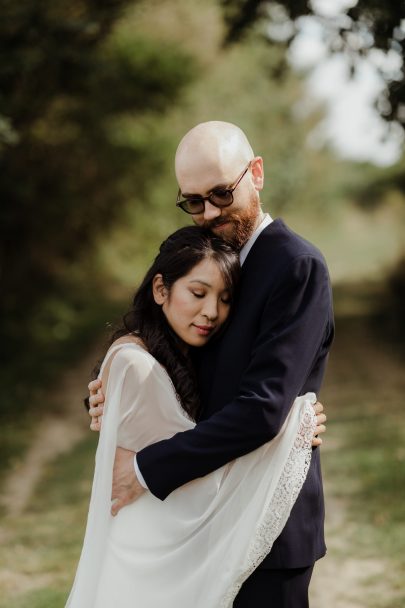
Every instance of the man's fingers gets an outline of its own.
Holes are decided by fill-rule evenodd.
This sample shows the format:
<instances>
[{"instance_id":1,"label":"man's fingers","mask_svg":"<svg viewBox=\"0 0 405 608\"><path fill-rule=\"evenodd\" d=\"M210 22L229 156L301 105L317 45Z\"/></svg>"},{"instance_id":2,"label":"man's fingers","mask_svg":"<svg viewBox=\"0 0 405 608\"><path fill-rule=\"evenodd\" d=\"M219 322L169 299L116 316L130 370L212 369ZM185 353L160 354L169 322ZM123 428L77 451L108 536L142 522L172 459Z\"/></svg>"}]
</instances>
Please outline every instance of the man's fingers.
<instances>
[{"instance_id":1,"label":"man's fingers","mask_svg":"<svg viewBox=\"0 0 405 608\"><path fill-rule=\"evenodd\" d=\"M122 500L117 498L118 499L114 499L111 506L111 515L116 516L117 514L123 506L125 506Z\"/></svg>"},{"instance_id":2,"label":"man's fingers","mask_svg":"<svg viewBox=\"0 0 405 608\"><path fill-rule=\"evenodd\" d=\"M132 503L133 501L128 498L123 497L121 498L116 498L112 500L111 507L111 514L114 516L124 507Z\"/></svg>"},{"instance_id":3,"label":"man's fingers","mask_svg":"<svg viewBox=\"0 0 405 608\"><path fill-rule=\"evenodd\" d=\"M89 404L91 408L92 408L104 402L104 396L102 393L98 393L94 395L91 395L89 398Z\"/></svg>"},{"instance_id":4,"label":"man's fingers","mask_svg":"<svg viewBox=\"0 0 405 608\"><path fill-rule=\"evenodd\" d=\"M317 447L321 445L322 445L322 439L319 437L314 437L312 441L312 445L313 447Z\"/></svg>"},{"instance_id":5,"label":"man's fingers","mask_svg":"<svg viewBox=\"0 0 405 608\"><path fill-rule=\"evenodd\" d=\"M88 384L88 389L91 395L96 394L99 388L100 389L102 385L102 383L100 379L99 379L95 379Z\"/></svg>"},{"instance_id":6,"label":"man's fingers","mask_svg":"<svg viewBox=\"0 0 405 608\"><path fill-rule=\"evenodd\" d=\"M88 413L92 418L102 416L103 414L104 406L102 405L99 406L90 408Z\"/></svg>"},{"instance_id":7,"label":"man's fingers","mask_svg":"<svg viewBox=\"0 0 405 608\"><path fill-rule=\"evenodd\" d=\"M101 423L103 414L103 407L101 404L100 406L92 408L89 409L89 414L91 417L90 429L93 431L100 431L101 427Z\"/></svg>"},{"instance_id":8,"label":"man's fingers","mask_svg":"<svg viewBox=\"0 0 405 608\"><path fill-rule=\"evenodd\" d=\"M101 428L101 422L103 414L103 410L104 396L100 389L101 389L102 383L100 379L92 380L88 385L88 387L90 394L88 401L89 405L89 412L88 412L91 417L90 429L93 431L99 432Z\"/></svg>"},{"instance_id":9,"label":"man's fingers","mask_svg":"<svg viewBox=\"0 0 405 608\"><path fill-rule=\"evenodd\" d=\"M112 516L116 515L121 508L137 500L145 491L137 479L134 467L134 452L124 448L117 447L116 450L113 471L112 489L111 498L112 499L111 512Z\"/></svg>"},{"instance_id":10,"label":"man's fingers","mask_svg":"<svg viewBox=\"0 0 405 608\"><path fill-rule=\"evenodd\" d=\"M101 430L101 421L92 419L90 426L90 430L98 432Z\"/></svg>"},{"instance_id":11,"label":"man's fingers","mask_svg":"<svg viewBox=\"0 0 405 608\"><path fill-rule=\"evenodd\" d=\"M90 429L93 431L100 431L101 427L101 423L103 414L104 407L103 405L99 405L99 406L89 408L88 412L91 418Z\"/></svg>"},{"instance_id":12,"label":"man's fingers","mask_svg":"<svg viewBox=\"0 0 405 608\"><path fill-rule=\"evenodd\" d=\"M318 425L315 430L315 434L318 435L319 433L323 433L327 430L326 429L325 425L321 424L323 425Z\"/></svg>"}]
</instances>

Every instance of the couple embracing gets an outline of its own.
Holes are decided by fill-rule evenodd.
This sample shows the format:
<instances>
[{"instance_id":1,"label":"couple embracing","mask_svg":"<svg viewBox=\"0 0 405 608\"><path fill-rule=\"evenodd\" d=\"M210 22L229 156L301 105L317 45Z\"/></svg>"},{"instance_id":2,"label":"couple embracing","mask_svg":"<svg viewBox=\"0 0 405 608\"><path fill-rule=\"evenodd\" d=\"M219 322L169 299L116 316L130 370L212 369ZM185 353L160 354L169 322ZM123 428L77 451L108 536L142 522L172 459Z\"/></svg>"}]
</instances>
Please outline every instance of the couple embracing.
<instances>
[{"instance_id":1,"label":"couple embracing","mask_svg":"<svg viewBox=\"0 0 405 608\"><path fill-rule=\"evenodd\" d=\"M263 213L259 201L263 183L263 160L255 155L244 133L233 124L214 121L195 126L179 143L175 164L179 187L177 206L191 216L197 226L180 229L166 240L135 295L133 304L113 338L99 371L99 379L90 384L92 428L100 432L86 534L68 608L304 608L308 606L308 589L314 562L325 554L323 531L324 510L318 434L324 431L322 406L316 402L334 332L330 283L325 261L317 249L288 228L282 221Z\"/></svg>"}]
</instances>

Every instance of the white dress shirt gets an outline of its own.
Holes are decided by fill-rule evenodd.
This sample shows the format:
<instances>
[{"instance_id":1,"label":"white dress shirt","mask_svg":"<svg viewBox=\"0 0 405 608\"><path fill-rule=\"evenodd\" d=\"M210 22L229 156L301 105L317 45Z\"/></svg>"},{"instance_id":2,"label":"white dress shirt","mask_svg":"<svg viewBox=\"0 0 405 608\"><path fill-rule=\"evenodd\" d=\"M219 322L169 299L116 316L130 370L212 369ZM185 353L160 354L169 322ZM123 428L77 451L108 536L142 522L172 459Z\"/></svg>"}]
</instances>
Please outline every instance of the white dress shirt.
<instances>
[{"instance_id":1,"label":"white dress shirt","mask_svg":"<svg viewBox=\"0 0 405 608\"><path fill-rule=\"evenodd\" d=\"M261 222L249 239L245 244L240 251L239 256L241 267L243 265L249 253L255 242L263 230L274 221L269 214L265 213Z\"/></svg>"},{"instance_id":2,"label":"white dress shirt","mask_svg":"<svg viewBox=\"0 0 405 608\"><path fill-rule=\"evenodd\" d=\"M239 255L241 267L243 265L249 253L255 242L263 230L274 221L269 214L265 213L261 222L249 239L242 248ZM134 466L136 475L139 482L143 488L148 489L148 487L141 473L137 463L136 455L135 453L134 460Z\"/></svg>"}]
</instances>

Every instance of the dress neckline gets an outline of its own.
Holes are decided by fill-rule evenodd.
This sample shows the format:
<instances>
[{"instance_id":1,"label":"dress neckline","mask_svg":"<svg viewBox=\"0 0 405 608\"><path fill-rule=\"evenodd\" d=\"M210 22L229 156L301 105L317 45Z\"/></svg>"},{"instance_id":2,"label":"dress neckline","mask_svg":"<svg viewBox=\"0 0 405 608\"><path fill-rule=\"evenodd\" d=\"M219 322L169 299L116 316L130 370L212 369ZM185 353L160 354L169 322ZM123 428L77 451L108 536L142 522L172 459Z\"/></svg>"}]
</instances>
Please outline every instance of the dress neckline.
<instances>
[{"instance_id":1,"label":"dress neckline","mask_svg":"<svg viewBox=\"0 0 405 608\"><path fill-rule=\"evenodd\" d=\"M156 360L145 348L141 346L138 343L131 341L127 342L122 342L118 344L112 345L109 348L103 360L99 373L99 378L101 378L103 372L106 364L109 360L112 354L113 354L118 350L123 347L136 347Z\"/></svg>"},{"instance_id":2,"label":"dress neckline","mask_svg":"<svg viewBox=\"0 0 405 608\"><path fill-rule=\"evenodd\" d=\"M157 363L162 372L169 382L176 397L179 405L180 412L186 419L195 423L195 420L184 410L182 406L175 387L171 378L166 368L144 347L137 343L133 341L123 342L110 347L106 354L99 372L99 378L101 378L105 365L110 358L110 356L117 350L123 347L134 347L141 351L153 359L153 361Z\"/></svg>"}]
</instances>

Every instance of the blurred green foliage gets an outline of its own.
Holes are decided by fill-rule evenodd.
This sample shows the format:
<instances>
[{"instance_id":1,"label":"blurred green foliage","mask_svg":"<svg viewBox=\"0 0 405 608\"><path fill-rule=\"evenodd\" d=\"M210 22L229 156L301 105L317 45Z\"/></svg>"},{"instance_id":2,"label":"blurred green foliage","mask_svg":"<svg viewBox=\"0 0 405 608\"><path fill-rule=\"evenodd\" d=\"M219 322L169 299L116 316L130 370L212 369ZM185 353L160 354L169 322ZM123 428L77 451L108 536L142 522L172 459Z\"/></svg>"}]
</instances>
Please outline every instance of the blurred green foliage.
<instances>
[{"instance_id":1,"label":"blurred green foliage","mask_svg":"<svg viewBox=\"0 0 405 608\"><path fill-rule=\"evenodd\" d=\"M383 334L379 318L372 315L368 317L337 318L336 341L333 347L322 397L329 408L328 427L322 454L323 470L329 496L329 508L326 519L329 523L330 536L336 535L339 540L329 544L329 552L334 555L340 554L343 562L361 557L366 568L367 559L381 560L385 590L374 585L375 579L364 586L361 595L364 605L373 608L399 608L404 605L405 591L403 574L405 563L405 529L403 491L405 481L404 450L405 428L403 417L403 397L405 386L405 377L403 373L403 354ZM337 523L344 511L348 507L344 525ZM346 588L351 585L347 579ZM339 501L334 504L333 497Z\"/></svg>"},{"instance_id":2,"label":"blurred green foliage","mask_svg":"<svg viewBox=\"0 0 405 608\"><path fill-rule=\"evenodd\" d=\"M376 49L398 55L403 64L405 58L405 3L397 0L387 0L383 2L376 0L357 0L350 6L342 7L341 12L345 17L333 15L334 9L329 13L308 0L278 0L271 2L264 0L221 0L227 25L226 42L239 41L248 30L254 27L266 38L271 37L269 25L275 27L281 35L284 44L291 43L298 31L294 23L298 18L309 15L320 21L324 27L324 40L330 53L345 53L346 58L351 62L351 68L354 74L356 68L356 57L366 57ZM389 121L397 121L405 130L405 80L400 69L389 74L381 70L381 76L386 82L386 88L379 97L378 109L381 115Z\"/></svg>"},{"instance_id":3,"label":"blurred green foliage","mask_svg":"<svg viewBox=\"0 0 405 608\"><path fill-rule=\"evenodd\" d=\"M96 293L100 277L92 273L87 259L100 234L120 218L121 211L130 197L145 205L147 186L161 166L162 158L153 139L142 133L130 140L120 137L114 123L126 116L141 121L165 112L192 76L194 63L190 57L172 44L150 40L139 33L129 35L119 34L119 20L125 17L124 10L137 3L120 0L106 0L95 3L90 0L27 1L18 3L1 0L0 41L2 52L0 62L0 146L1 240L0 260L2 343L5 359L16 373L11 374L2 366L2 396L5 400L3 411L13 407L12 399L8 397L8 386L13 396L18 377L27 372L31 359L40 356L43 368L52 367L52 354L64 339L82 329L90 288Z\"/></svg>"},{"instance_id":4,"label":"blurred green foliage","mask_svg":"<svg viewBox=\"0 0 405 608\"><path fill-rule=\"evenodd\" d=\"M0 569L10 571L10 565L21 574L20 583L17 590L10 594L3 586L0 601L0 608L58 608L65 605L72 582L78 559L78 549L82 543L94 466L94 455L96 447L96 436L89 433L85 440L76 444L74 450L52 462L44 471L37 489L31 499L29 507L22 515L5 519L4 523L11 535L6 542L7 548L0 557ZM31 584L38 577L42 580L39 585Z\"/></svg>"},{"instance_id":5,"label":"blurred green foliage","mask_svg":"<svg viewBox=\"0 0 405 608\"><path fill-rule=\"evenodd\" d=\"M88 0L26 0L22 3L0 0L0 200L0 264L2 363L0 370L3 415L28 410L37 398L37 390L80 353L119 315L163 237L190 219L174 207L176 186L172 163L178 140L197 122L214 119L234 122L242 127L265 162L266 184L262 199L264 208L274 215L282 212L293 227L322 248L337 279L372 270L385 254L385 265L398 259L398 234L377 248L374 236L400 230L397 200L404 201L399 188L404 161L389 172L335 160L327 150L308 149L307 139L319 116L303 117L301 110L302 81L287 67L286 47L258 36L253 28L240 43L224 46L226 31L221 0L207 0L203 5L197 0L105 0L95 3ZM368 212L355 212L353 205L363 197L369 202L374 183L379 184L378 205L364 205ZM382 227L376 210L381 206Z\"/></svg>"},{"instance_id":6,"label":"blurred green foliage","mask_svg":"<svg viewBox=\"0 0 405 608\"><path fill-rule=\"evenodd\" d=\"M329 466L331 476L345 484L349 476L362 480L354 499L366 518L363 528L368 533L376 526L376 544L403 562L403 535L381 543L390 521L400 519L403 476L399 405L404 383L394 385L389 357L383 366L375 355L384 349L370 349L364 335L356 333L357 320L367 318L379 330L378 339L390 349L390 336L404 331L405 265L401 260L405 223L403 185L404 158L389 170L337 160L327 150L308 147L307 138L320 116L303 117L301 110L302 81L288 68L285 45L260 37L254 27L237 43L224 45L227 30L221 0L52 0L0 0L0 266L2 363L0 367L1 413L0 471L21 458L35 428L29 410L57 411L60 406L48 390L51 381L105 334L106 324L119 316L163 237L190 219L174 207L177 190L172 161L178 141L197 122L214 119L240 124L265 162L266 183L262 198L264 208L274 216L281 212L291 227L318 245L325 254L337 289L338 336L347 336L335 361L342 362L343 372L331 367L334 380L324 402L341 413L347 443ZM86 513L95 437L91 437L51 464L24 517L9 518L5 524L10 532L2 566L20 562L25 576L50 576L38 586L1 599L0 606L62 606L75 566ZM361 422L371 406L368 426L352 424L352 416ZM307 2L292 3L297 15L307 10ZM387 408L385 422L380 424L381 407ZM233 9L255 3L234 2ZM370 444L375 455L369 459Z\"/></svg>"}]
</instances>

